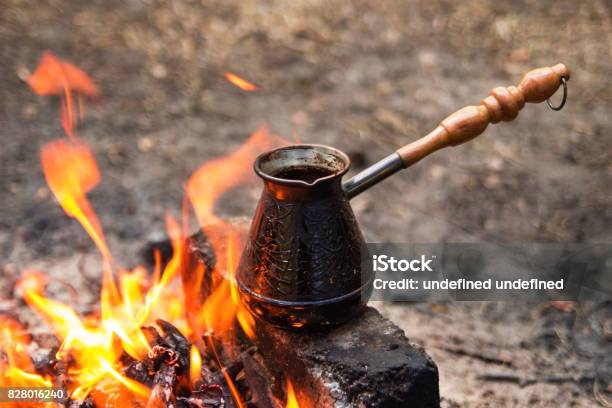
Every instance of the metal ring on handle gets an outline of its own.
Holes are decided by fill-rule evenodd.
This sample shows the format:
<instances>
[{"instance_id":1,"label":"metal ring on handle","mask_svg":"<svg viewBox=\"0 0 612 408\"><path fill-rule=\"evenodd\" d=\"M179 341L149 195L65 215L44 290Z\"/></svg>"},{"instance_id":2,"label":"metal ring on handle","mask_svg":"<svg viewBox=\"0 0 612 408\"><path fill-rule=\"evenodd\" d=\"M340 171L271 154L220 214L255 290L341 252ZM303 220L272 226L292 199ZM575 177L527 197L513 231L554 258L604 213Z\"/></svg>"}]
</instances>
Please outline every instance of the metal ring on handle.
<instances>
[{"instance_id":1,"label":"metal ring on handle","mask_svg":"<svg viewBox=\"0 0 612 408\"><path fill-rule=\"evenodd\" d=\"M553 110L557 111L561 110L564 106L566 102L567 98L567 81L566 79L563 75L560 79L563 86L563 96L561 101L559 105L555 107L551 104L550 99L547 99L547 103L549 107Z\"/></svg>"}]
</instances>

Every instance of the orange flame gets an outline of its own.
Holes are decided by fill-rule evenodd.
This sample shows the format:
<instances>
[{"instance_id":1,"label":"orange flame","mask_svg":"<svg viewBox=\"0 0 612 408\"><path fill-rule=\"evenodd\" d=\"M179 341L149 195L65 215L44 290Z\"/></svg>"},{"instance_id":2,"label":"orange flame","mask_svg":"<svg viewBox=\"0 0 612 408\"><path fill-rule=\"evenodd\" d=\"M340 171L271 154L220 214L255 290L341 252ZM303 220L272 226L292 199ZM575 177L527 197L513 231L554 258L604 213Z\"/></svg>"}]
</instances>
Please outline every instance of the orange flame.
<instances>
[{"instance_id":1,"label":"orange flame","mask_svg":"<svg viewBox=\"0 0 612 408\"><path fill-rule=\"evenodd\" d=\"M45 178L50 189L67 215L77 220L92 239L104 258L104 272L103 287L105 296L112 297L106 302L115 301L118 296L111 270L112 258L104 237L100 223L86 195L92 189L100 182L100 174L94 156L89 147L81 141L67 141L63 139L58 139L43 146L41 153L41 161Z\"/></svg>"},{"instance_id":2,"label":"orange flame","mask_svg":"<svg viewBox=\"0 0 612 408\"><path fill-rule=\"evenodd\" d=\"M243 145L230 155L208 161L192 174L186 186L187 195L193 206L198 221L201 226L217 223L220 219L214 215L214 204L222 194L244 182L252 175L252 164L255 158L263 152L284 143L279 136L270 134L266 125L259 127Z\"/></svg>"},{"instance_id":3,"label":"orange flame","mask_svg":"<svg viewBox=\"0 0 612 408\"><path fill-rule=\"evenodd\" d=\"M6 316L0 316L0 346L7 357L7 360L10 365L25 368L33 368L29 357L25 351L25 347L32 341L25 328L21 326L18 322ZM0 364L3 364L3 359L0 359Z\"/></svg>"},{"instance_id":4,"label":"orange flame","mask_svg":"<svg viewBox=\"0 0 612 408\"><path fill-rule=\"evenodd\" d=\"M69 373L77 386L71 390L71 397L76 400L83 400L97 383L106 378L110 377L122 383L138 396L148 398L149 390L143 385L120 374L115 368L123 349L137 359L144 357L139 347L148 349L148 345L143 335L133 335L133 331L139 331L139 326L133 327L135 322L129 322L119 321L111 318L96 325L92 325L94 318L87 320L81 320L70 307L59 302L44 297L44 288L46 284L46 279L44 275L34 271L23 271L18 286L29 305L47 320L62 343L57 353L57 359L63 359L70 355L74 358L74 362L71 366Z\"/></svg>"},{"instance_id":5,"label":"orange flame","mask_svg":"<svg viewBox=\"0 0 612 408\"><path fill-rule=\"evenodd\" d=\"M292 383L290 379L288 377L287 380L287 395L286 408L300 408L300 404L299 403Z\"/></svg>"},{"instance_id":6,"label":"orange flame","mask_svg":"<svg viewBox=\"0 0 612 408\"><path fill-rule=\"evenodd\" d=\"M283 139L276 135L270 134L266 126L262 125L241 147L227 156L212 160L206 163L193 173L186 185L186 194L193 207L198 222L205 232L217 254L226 254L218 259L217 270L226 272L225 278L220 281L213 292L207 298L196 319L192 324L204 330L224 331L231 327L236 318L249 338L254 336L253 329L254 322L252 317L240 304L237 290L234 283L235 270L240 256L241 238L245 232L216 216L213 206L224 193L250 179L252 172L251 164L259 154L276 146L287 144ZM200 299L199 286L191 286L186 293L186 303L197 303L193 299ZM189 272L191 282L202 282L206 272L203 267ZM218 313L222 309L226 313ZM232 300L228 305L227 299Z\"/></svg>"},{"instance_id":7,"label":"orange flame","mask_svg":"<svg viewBox=\"0 0 612 408\"><path fill-rule=\"evenodd\" d=\"M200 381L201 377L202 361L200 353L196 346L192 344L190 355L190 382L192 389L196 389L196 384Z\"/></svg>"},{"instance_id":8,"label":"orange flame","mask_svg":"<svg viewBox=\"0 0 612 408\"><path fill-rule=\"evenodd\" d=\"M159 253L155 256L156 264L152 279L148 278L146 270L140 267L130 271L112 269L112 257L97 217L86 195L99 181L100 175L90 148L81 141L56 140L44 146L41 155L45 177L51 190L66 213L79 221L103 256L105 265L100 314L81 318L67 305L45 297L46 276L38 272L24 271L18 285L26 302L46 320L62 343L57 358L72 357L74 362L71 366L71 398L81 400L92 394L97 402L105 393L100 391L111 384L144 401L149 397L150 391L147 387L123 375L121 371L120 355L125 352L136 359L143 359L150 347L140 327L158 318L171 321L186 335L195 338L206 330L212 330L219 334L225 333L237 320L248 336L254 336L252 317L240 304L234 281L234 275L240 254L243 232L215 215L214 203L224 192L239 185L250 173L249 165L260 152L280 143L280 138L270 135L263 126L237 151L225 157L211 161L196 171L187 184L187 193L198 219L204 227L217 255L217 269L226 276L215 281L211 292L193 320L188 322L186 299L190 288L199 299L201 285L185 288L177 278L182 266L187 223L180 224L171 217L167 217L167 228L173 247L173 258L162 268ZM198 380L202 362L196 348L191 353L191 384ZM237 388L223 369L220 359L216 356L217 363L222 370L236 404L243 407ZM202 268L184 273L204 274Z\"/></svg>"},{"instance_id":9,"label":"orange flame","mask_svg":"<svg viewBox=\"0 0 612 408\"><path fill-rule=\"evenodd\" d=\"M27 80L31 88L39 95L62 95L67 87L68 89L93 98L99 96L99 91L89 76L82 70L76 66L55 56L52 52L47 50L43 54L35 71Z\"/></svg>"},{"instance_id":10,"label":"orange flame","mask_svg":"<svg viewBox=\"0 0 612 408\"><path fill-rule=\"evenodd\" d=\"M100 95L96 86L88 75L82 70L76 66L66 61L60 59L49 51L45 51L33 75L28 78L27 81L33 91L39 95L58 95L62 97L62 101L61 122L68 136L74 140L73 128L76 121L74 113L74 104L72 94L73 91L78 94L79 108L82 117L83 113L82 106L82 95L92 98L96 98Z\"/></svg>"},{"instance_id":11,"label":"orange flame","mask_svg":"<svg viewBox=\"0 0 612 408\"><path fill-rule=\"evenodd\" d=\"M101 311L101 316L89 316L82 319L68 306L45 297L46 276L36 271L23 271L18 285L26 302L48 322L62 343L58 353L58 358L62 359L70 355L74 360L69 373L75 386L71 390L71 397L76 400L81 400L94 391L94 387L113 381L129 391L124 398L148 400L150 391L146 386L121 374L119 360L123 351L137 359L143 359L150 348L141 327L157 318L173 321L185 331L186 325L182 319L183 312L180 287L176 279L182 247L178 224L171 217L167 217L168 230L174 246L173 258L167 264L163 272L156 272L151 287L146 287L147 277L146 272L142 266L131 271L119 271L119 289L116 295L108 296L108 287L103 287ZM116 400L117 406L122 406Z\"/></svg>"},{"instance_id":12,"label":"orange flame","mask_svg":"<svg viewBox=\"0 0 612 408\"><path fill-rule=\"evenodd\" d=\"M263 126L245 144L232 154L205 164L190 179L187 185L187 194L197 218L204 227L217 255L217 270L226 277L216 279L210 294L199 308L195 320L188 322L186 299L192 288L194 296L199 296L201 284L194 287L182 287L179 277L182 265L187 222L180 223L168 216L166 221L173 248L173 256L162 270L160 255L155 255L156 263L152 278L148 277L146 270L142 266L130 271L112 268L112 257L98 219L86 195L100 180L98 168L90 148L82 141L55 140L42 147L41 158L45 177L52 192L67 215L76 219L89 235L102 255L105 263L100 313L81 318L71 307L45 297L46 276L38 272L25 270L18 285L27 303L47 321L62 344L58 352L58 358L71 357L73 361L69 373L72 385L70 390L72 399L81 400L92 394L97 404L106 405L110 403L106 398L108 387L118 388L117 395L144 401L148 400L150 389L122 374L120 358L124 351L135 359L142 359L150 348L141 327L159 318L173 322L187 337L196 338L208 329L222 335L238 321L247 335L253 337L254 319L240 304L234 281L235 270L238 264L244 231L218 217L214 212L214 203L224 192L241 184L250 175L250 164L258 153L282 142L280 138L270 135ZM191 353L191 385L198 381L202 364L200 354L194 346ZM237 388L224 370L214 345L210 344L237 406L243 406ZM204 274L202 268L184 273ZM110 405L120 406L117 400Z\"/></svg>"},{"instance_id":13,"label":"orange flame","mask_svg":"<svg viewBox=\"0 0 612 408\"><path fill-rule=\"evenodd\" d=\"M257 86L235 74L230 72L225 72L224 76L227 80L229 82L241 89L248 92L253 91L257 89Z\"/></svg>"},{"instance_id":14,"label":"orange flame","mask_svg":"<svg viewBox=\"0 0 612 408\"><path fill-rule=\"evenodd\" d=\"M266 126L262 126L238 149L227 156L207 162L192 175L186 186L186 195L194 210L197 219L210 241L216 254L225 255L218 258L216 267L217 271L225 272L225 277L217 281L212 292L208 295L200 310L190 323L199 331L212 331L220 335L233 327L233 323L237 320L248 337L254 337L254 319L240 303L235 283L235 271L238 264L244 231L218 217L214 211L215 202L227 191L245 182L251 174L251 164L258 154L275 146L286 143L279 137L270 134ZM204 273L211 272L200 266L194 270L184 270L191 285L185 287L186 304L197 304L201 296L199 283L193 286L193 282L204 282ZM213 350L218 364L223 373L236 405L241 408L243 405L236 387L223 368L213 342L209 341L209 346Z\"/></svg>"},{"instance_id":15,"label":"orange flame","mask_svg":"<svg viewBox=\"0 0 612 408\"><path fill-rule=\"evenodd\" d=\"M58 359L71 359L68 372L70 397L80 401L91 395L96 406L146 405L151 393L146 386L124 375L121 356L125 353L141 361L151 349L142 327L160 318L171 322L195 343L205 331L213 331L221 341L227 341L226 335L237 321L248 337L255 337L253 318L240 303L235 276L245 231L215 215L214 208L216 201L227 191L245 182L252 173L251 164L258 154L273 147L287 143L262 126L238 149L227 156L210 161L198 169L187 182L182 224L170 216L166 216L166 225L173 249L173 255L166 265L162 265L160 253L155 253L155 267L151 277L143 266L127 271L115 265L101 225L87 195L100 182L100 173L91 148L72 133L75 119L71 92L90 97L99 96L98 90L84 71L46 51L36 71L27 81L38 95L61 95L63 100L61 120L70 140L59 139L46 144L41 150L41 163L48 186L67 215L77 220L92 240L102 256L104 263L100 311L87 316L81 316L66 304L47 298L44 292L49 279L38 271L24 270L17 286L26 302L47 322L61 343L57 355ZM0 317L0 351L8 356L6 363L0 358L0 385L50 385L52 381L36 374L26 349L30 339L15 321ZM185 267L185 244L189 223L189 203L193 209L197 220L212 244L216 257L215 275L204 302L201 295L204 273L212 273L200 265L192 270ZM193 389L201 379L202 357L195 344L190 353L189 383ZM223 366L212 338L208 337L210 348L238 407L244 407L237 388ZM247 91L257 89L254 85L231 73L226 73L226 79Z\"/></svg>"},{"instance_id":16,"label":"orange flame","mask_svg":"<svg viewBox=\"0 0 612 408\"><path fill-rule=\"evenodd\" d=\"M100 174L93 154L87 145L81 142L69 142L62 139L58 139L43 146L41 153L41 160L44 174L49 187L68 216L76 218L91 237L105 259L110 263L110 253L105 241L100 224L85 194L95 187L100 181Z\"/></svg>"}]
</instances>

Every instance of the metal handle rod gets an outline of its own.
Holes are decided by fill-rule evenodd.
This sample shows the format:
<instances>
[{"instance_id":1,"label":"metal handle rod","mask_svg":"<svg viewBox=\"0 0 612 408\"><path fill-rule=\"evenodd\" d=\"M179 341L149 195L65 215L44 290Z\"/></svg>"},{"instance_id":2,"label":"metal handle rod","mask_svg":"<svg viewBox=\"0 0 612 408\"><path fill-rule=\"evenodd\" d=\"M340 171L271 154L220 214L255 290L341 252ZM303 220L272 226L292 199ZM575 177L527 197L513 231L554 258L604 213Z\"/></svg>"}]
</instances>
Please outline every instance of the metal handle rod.
<instances>
[{"instance_id":1,"label":"metal handle rod","mask_svg":"<svg viewBox=\"0 0 612 408\"><path fill-rule=\"evenodd\" d=\"M394 152L343 183L342 187L349 199L354 197L363 191L376 184L404 168L404 163L398 153Z\"/></svg>"}]
</instances>

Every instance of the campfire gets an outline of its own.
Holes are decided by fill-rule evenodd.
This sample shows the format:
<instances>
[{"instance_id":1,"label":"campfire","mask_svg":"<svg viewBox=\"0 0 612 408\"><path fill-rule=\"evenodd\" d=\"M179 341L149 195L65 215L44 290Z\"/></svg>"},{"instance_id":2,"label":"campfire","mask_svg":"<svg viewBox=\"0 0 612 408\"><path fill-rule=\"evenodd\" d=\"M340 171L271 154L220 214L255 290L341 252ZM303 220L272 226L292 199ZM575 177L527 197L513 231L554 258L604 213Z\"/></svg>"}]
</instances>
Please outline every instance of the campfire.
<instances>
[{"instance_id":1,"label":"campfire","mask_svg":"<svg viewBox=\"0 0 612 408\"><path fill-rule=\"evenodd\" d=\"M215 202L224 192L239 185L251 171L250 164L259 153L284 143L262 126L235 152L204 164L186 182L181 216L166 215L167 232L172 249L172 256L166 256L160 248L152 248L153 267L139 266L128 271L116 262L106 241L102 226L87 195L99 182L101 177L93 152L84 139L76 134L76 125L84 116L84 100L99 98L100 92L90 77L76 66L46 51L36 70L26 81L37 95L58 95L61 99L60 120L67 136L50 142L41 147L41 163L48 186L66 215L78 221L100 253L101 289L99 306L91 314L81 315L70 306L46 295L46 287L54 280L38 270L23 270L16 288L33 312L44 320L60 345L47 349L38 345L28 328L11 316L0 316L0 387L54 387L67 390L67 398L57 397L71 407L196 407L299 406L291 378L278 379L285 399L275 399L256 381L257 377L245 375L245 361L251 365L261 358L251 341L255 336L253 317L240 305L234 279L245 231L243 224L228 222L213 212ZM227 73L228 80L245 90L254 90L255 86L235 75ZM189 250L191 244L207 249L196 258ZM192 213L201 232L190 237Z\"/></svg>"}]
</instances>

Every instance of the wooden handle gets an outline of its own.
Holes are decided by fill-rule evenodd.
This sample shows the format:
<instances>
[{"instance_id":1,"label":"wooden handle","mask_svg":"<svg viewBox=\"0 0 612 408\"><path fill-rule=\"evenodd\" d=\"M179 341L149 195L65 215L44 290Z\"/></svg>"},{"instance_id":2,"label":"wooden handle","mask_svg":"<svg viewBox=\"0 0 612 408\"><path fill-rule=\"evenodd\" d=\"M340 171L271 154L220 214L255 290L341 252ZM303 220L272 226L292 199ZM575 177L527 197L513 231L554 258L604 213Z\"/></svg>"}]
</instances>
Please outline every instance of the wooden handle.
<instances>
[{"instance_id":1,"label":"wooden handle","mask_svg":"<svg viewBox=\"0 0 612 408\"><path fill-rule=\"evenodd\" d=\"M558 64L552 67L538 68L527 73L522 79L518 86L496 87L477 106L467 106L457 111L442 121L434 130L424 137L397 150L406 168L431 153L444 147L458 145L468 141L483 133L489 123L497 123L501 121L513 121L526 102L533 103L540 103L551 97L561 85L561 77L570 78L570 71L564 64Z\"/></svg>"}]
</instances>

